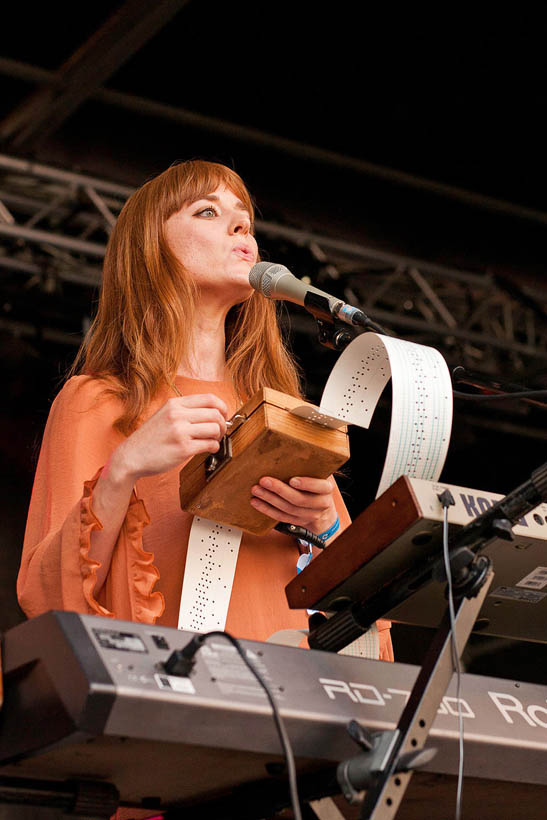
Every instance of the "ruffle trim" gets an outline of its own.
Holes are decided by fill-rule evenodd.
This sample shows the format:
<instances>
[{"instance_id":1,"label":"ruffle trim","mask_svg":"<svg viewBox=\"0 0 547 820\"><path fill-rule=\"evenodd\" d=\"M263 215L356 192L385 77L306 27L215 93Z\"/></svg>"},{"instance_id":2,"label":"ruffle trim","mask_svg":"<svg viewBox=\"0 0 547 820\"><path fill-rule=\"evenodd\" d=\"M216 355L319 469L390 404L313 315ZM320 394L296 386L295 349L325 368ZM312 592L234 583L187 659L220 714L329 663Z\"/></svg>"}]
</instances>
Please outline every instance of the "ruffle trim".
<instances>
[{"instance_id":1,"label":"ruffle trim","mask_svg":"<svg viewBox=\"0 0 547 820\"><path fill-rule=\"evenodd\" d=\"M163 613L165 609L165 600L163 594L158 591L154 592L154 587L160 576L159 570L154 564L154 554L143 549L142 544L142 530L151 522L143 501L133 493L124 523L124 530L132 549L129 556L131 576L133 581L132 597L134 609L134 620L145 623L154 624Z\"/></svg>"},{"instance_id":2,"label":"ruffle trim","mask_svg":"<svg viewBox=\"0 0 547 820\"><path fill-rule=\"evenodd\" d=\"M151 522L144 504L133 491L120 536L127 539L127 555L131 605L130 620L152 624L163 614L165 607L164 597L162 593L153 589L160 576L158 569L153 563L155 556L142 548L142 530ZM102 524L92 509L93 491L102 471L102 467L92 479L84 482L84 490L80 505L80 536L79 543L80 565L84 597L91 613L110 618L127 618L129 614L112 612L101 605L94 596L97 571L102 564L89 556L91 532L96 529L103 529Z\"/></svg>"}]
</instances>

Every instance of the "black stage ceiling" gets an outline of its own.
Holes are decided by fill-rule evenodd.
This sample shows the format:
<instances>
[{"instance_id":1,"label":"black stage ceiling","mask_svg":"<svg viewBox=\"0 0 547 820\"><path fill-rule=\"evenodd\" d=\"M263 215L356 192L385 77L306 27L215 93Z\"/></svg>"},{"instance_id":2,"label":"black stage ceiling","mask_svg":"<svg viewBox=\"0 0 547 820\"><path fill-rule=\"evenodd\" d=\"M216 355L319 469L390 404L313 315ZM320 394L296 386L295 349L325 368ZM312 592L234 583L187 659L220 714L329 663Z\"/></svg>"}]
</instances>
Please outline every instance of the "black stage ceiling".
<instances>
[{"instance_id":1,"label":"black stage ceiling","mask_svg":"<svg viewBox=\"0 0 547 820\"><path fill-rule=\"evenodd\" d=\"M64 4L11 5L10 23L2 27L0 43L3 122L0 128L6 150L35 156L135 185L176 159L202 155L234 164L248 182L265 214L439 262L469 266L491 265L544 275L540 251L547 215L545 144L544 31L534 13L466 15L461 6L447 7L438 16L388 5L379 10L368 4L346 1L333 6L282 0L276 3L169 0L152 4L134 0L125 4L99 2L67 8ZM70 86L75 74L65 73L65 86L56 87L56 106L28 117L30 135L13 125L13 112L37 85L26 80L22 64L55 72L80 49L76 88ZM153 108L134 101L135 111L101 100L100 87L215 120L217 130L153 116ZM110 20L113 39L104 33L105 22ZM110 17L121 6L117 22Z\"/></svg>"},{"instance_id":2,"label":"black stage ceiling","mask_svg":"<svg viewBox=\"0 0 547 820\"><path fill-rule=\"evenodd\" d=\"M123 4L99 1L92 4L13 4L0 32L0 153L134 187L178 159L201 157L228 163L244 177L257 201L263 226L258 235L264 259L279 260L331 293L350 294L401 336L440 348L452 367L461 363L488 376L537 388L547 387L547 278L544 266L547 231L546 112L544 26L527 6L491 13L449 4L433 12L391 4L286 2L163 0L154 4L133 0ZM93 278L77 283L64 275L52 251L0 236L2 366L5 388L2 448L11 470L6 539L14 556L20 543L32 471L33 443L39 435L50 402L91 314L96 291ZM447 481L499 492L509 491L546 458L545 409L514 402L493 407L457 406L452 443L444 476ZM354 435L354 458L347 484L348 505L355 513L371 500L385 446L390 408L385 400L374 430ZM294 347L304 369L309 395L317 399L334 357L316 345L312 318L290 308ZM0 173L0 196L19 225L31 218L26 200L46 195L30 171L23 182L4 168ZM68 214L54 211L38 227L73 237L86 206L75 186ZM34 276L8 267L14 257L38 267ZM103 245L108 235L101 224L86 237Z\"/></svg>"}]
</instances>

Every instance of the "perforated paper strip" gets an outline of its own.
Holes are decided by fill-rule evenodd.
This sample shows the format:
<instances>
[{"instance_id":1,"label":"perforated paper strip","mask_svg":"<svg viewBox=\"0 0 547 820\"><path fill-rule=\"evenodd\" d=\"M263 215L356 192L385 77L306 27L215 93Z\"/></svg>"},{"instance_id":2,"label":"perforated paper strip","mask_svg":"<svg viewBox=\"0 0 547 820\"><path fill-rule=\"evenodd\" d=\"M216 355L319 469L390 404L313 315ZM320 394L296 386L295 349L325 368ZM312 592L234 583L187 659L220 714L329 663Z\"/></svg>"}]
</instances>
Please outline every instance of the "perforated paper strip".
<instances>
[{"instance_id":1,"label":"perforated paper strip","mask_svg":"<svg viewBox=\"0 0 547 820\"><path fill-rule=\"evenodd\" d=\"M381 494L402 475L437 481L443 468L449 444L452 421L452 387L449 373L445 360L436 349L372 333L365 333L355 338L338 359L325 386L320 405L322 412L349 423L368 428L379 399L388 381L392 378L392 415L388 447L377 495Z\"/></svg>"},{"instance_id":2,"label":"perforated paper strip","mask_svg":"<svg viewBox=\"0 0 547 820\"><path fill-rule=\"evenodd\" d=\"M189 631L204 632L216 630L224 630L231 594L242 532L237 528L220 524L195 516L190 532L179 614L178 628Z\"/></svg>"}]
</instances>

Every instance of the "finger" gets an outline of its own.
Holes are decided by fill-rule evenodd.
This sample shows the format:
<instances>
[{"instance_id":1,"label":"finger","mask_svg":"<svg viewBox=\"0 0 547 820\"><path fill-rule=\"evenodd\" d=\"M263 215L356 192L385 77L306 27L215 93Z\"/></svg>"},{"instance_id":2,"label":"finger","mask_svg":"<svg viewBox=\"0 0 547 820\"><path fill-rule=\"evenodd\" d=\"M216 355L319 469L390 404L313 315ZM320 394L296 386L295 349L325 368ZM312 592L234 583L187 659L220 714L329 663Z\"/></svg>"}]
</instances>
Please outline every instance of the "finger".
<instances>
[{"instance_id":1,"label":"finger","mask_svg":"<svg viewBox=\"0 0 547 820\"><path fill-rule=\"evenodd\" d=\"M220 411L220 412L226 420L228 413L228 408L224 401L215 395L213 394L191 394L175 398L170 401L179 402L182 406L194 408L214 408Z\"/></svg>"},{"instance_id":2,"label":"finger","mask_svg":"<svg viewBox=\"0 0 547 820\"><path fill-rule=\"evenodd\" d=\"M309 517L309 510L305 510L298 513L295 507L294 512L288 512L280 509L254 496L251 500L251 505L258 511L277 521L281 521L287 523L305 527L313 530L315 521Z\"/></svg>"},{"instance_id":3,"label":"finger","mask_svg":"<svg viewBox=\"0 0 547 820\"><path fill-rule=\"evenodd\" d=\"M251 500L251 505L258 511L277 521L282 520L283 522L290 523L299 524L300 519L285 512L257 498L253 497Z\"/></svg>"},{"instance_id":4,"label":"finger","mask_svg":"<svg viewBox=\"0 0 547 820\"><path fill-rule=\"evenodd\" d=\"M179 404L177 405L171 405L167 410L168 416L173 423L177 426L181 424L186 425L192 425L200 423L215 423L219 428L223 436L226 432L226 420L219 410L215 408L189 408Z\"/></svg>"},{"instance_id":5,"label":"finger","mask_svg":"<svg viewBox=\"0 0 547 820\"><path fill-rule=\"evenodd\" d=\"M191 454L194 455L205 452L216 453L220 447L218 439L209 438L207 439L192 439L190 447Z\"/></svg>"},{"instance_id":6,"label":"finger","mask_svg":"<svg viewBox=\"0 0 547 820\"><path fill-rule=\"evenodd\" d=\"M299 490L312 493L327 494L332 493L335 485L334 479L331 475L326 479L322 479L297 476L290 479L290 486Z\"/></svg>"},{"instance_id":7,"label":"finger","mask_svg":"<svg viewBox=\"0 0 547 820\"><path fill-rule=\"evenodd\" d=\"M195 423L191 424L189 429L191 438L195 439L208 439L215 438L217 441L221 439L223 435L220 425L215 422L211 423Z\"/></svg>"},{"instance_id":8,"label":"finger","mask_svg":"<svg viewBox=\"0 0 547 820\"><path fill-rule=\"evenodd\" d=\"M303 490L296 490L284 482L274 478L266 476L261 478L258 486L263 490L273 492L292 504L299 507L306 507L316 509L322 509L330 504L332 496L332 488L328 480L312 479L311 481L317 482L318 492L310 492Z\"/></svg>"},{"instance_id":9,"label":"finger","mask_svg":"<svg viewBox=\"0 0 547 820\"><path fill-rule=\"evenodd\" d=\"M215 408L191 408L184 411L184 419L192 424L192 425L200 423L215 423L218 425L222 435L226 434L226 418Z\"/></svg>"},{"instance_id":10,"label":"finger","mask_svg":"<svg viewBox=\"0 0 547 820\"><path fill-rule=\"evenodd\" d=\"M313 507L311 502L306 499L304 504L300 505L294 504L275 493L264 489L257 484L251 490L253 498L256 498L283 513L303 519L308 520L321 517L330 507L330 496L311 496L308 498L313 499Z\"/></svg>"}]
</instances>

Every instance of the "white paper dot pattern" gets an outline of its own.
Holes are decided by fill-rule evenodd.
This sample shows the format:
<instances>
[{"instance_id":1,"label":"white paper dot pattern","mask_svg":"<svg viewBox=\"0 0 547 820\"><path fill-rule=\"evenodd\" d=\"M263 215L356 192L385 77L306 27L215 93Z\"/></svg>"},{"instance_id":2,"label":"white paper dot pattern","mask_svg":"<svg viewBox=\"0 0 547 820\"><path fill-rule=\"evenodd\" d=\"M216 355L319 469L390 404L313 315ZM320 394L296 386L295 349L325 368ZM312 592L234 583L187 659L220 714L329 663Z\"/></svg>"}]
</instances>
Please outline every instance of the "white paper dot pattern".
<instances>
[{"instance_id":1,"label":"white paper dot pattern","mask_svg":"<svg viewBox=\"0 0 547 820\"><path fill-rule=\"evenodd\" d=\"M368 631L338 652L338 654L364 658L379 659L380 652L379 639L379 635L376 623L373 623Z\"/></svg>"},{"instance_id":2,"label":"white paper dot pattern","mask_svg":"<svg viewBox=\"0 0 547 820\"><path fill-rule=\"evenodd\" d=\"M225 626L242 534L242 530L213 522L195 515L190 532L179 614L178 628L190 631L202 632L216 630L223 630Z\"/></svg>"},{"instance_id":3,"label":"white paper dot pattern","mask_svg":"<svg viewBox=\"0 0 547 820\"><path fill-rule=\"evenodd\" d=\"M325 386L320 406L322 411L352 424L368 428L379 399L388 381L392 379L392 414L389 440L384 467L377 495L381 494L402 475L433 480L438 480L444 464L449 444L452 421L452 386L446 362L438 351L432 348L405 341L367 332L355 338L338 359Z\"/></svg>"},{"instance_id":4,"label":"white paper dot pattern","mask_svg":"<svg viewBox=\"0 0 547 820\"><path fill-rule=\"evenodd\" d=\"M390 361L386 349L375 334L366 334L355 339L339 357L329 377L322 396L320 409L349 423L368 428L378 401L391 376ZM362 350L357 350L354 346L360 339L374 337L367 346L359 345Z\"/></svg>"}]
</instances>

